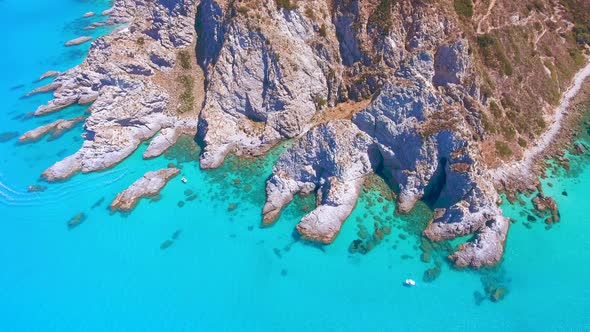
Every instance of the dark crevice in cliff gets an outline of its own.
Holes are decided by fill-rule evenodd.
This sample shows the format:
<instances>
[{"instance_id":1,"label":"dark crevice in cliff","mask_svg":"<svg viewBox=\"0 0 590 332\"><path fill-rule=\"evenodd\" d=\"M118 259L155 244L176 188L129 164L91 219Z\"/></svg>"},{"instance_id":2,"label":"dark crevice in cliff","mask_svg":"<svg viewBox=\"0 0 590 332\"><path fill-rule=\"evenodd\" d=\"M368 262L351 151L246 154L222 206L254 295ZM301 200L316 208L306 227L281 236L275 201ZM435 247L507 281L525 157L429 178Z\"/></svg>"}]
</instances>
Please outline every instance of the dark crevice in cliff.
<instances>
[{"instance_id":1,"label":"dark crevice in cliff","mask_svg":"<svg viewBox=\"0 0 590 332\"><path fill-rule=\"evenodd\" d=\"M203 138L205 137L207 130L208 125L206 120L204 119L199 119L198 123L197 124L197 130L195 134L194 140L198 146L202 153L202 150L203 152L206 145Z\"/></svg>"},{"instance_id":2,"label":"dark crevice in cliff","mask_svg":"<svg viewBox=\"0 0 590 332\"><path fill-rule=\"evenodd\" d=\"M339 2L337 5L336 12L333 18L333 23L336 29L336 34L339 44L340 55L341 55L343 65L351 67L357 62L363 60L363 54L361 50L355 29L360 25L359 14L359 5L358 1L351 1L351 3L347 4Z\"/></svg>"},{"instance_id":3,"label":"dark crevice in cliff","mask_svg":"<svg viewBox=\"0 0 590 332\"><path fill-rule=\"evenodd\" d=\"M438 203L440 195L444 188L446 184L447 178L445 170L447 165L447 158L441 158L435 171L429 183L425 189L425 193L422 199L422 201L426 203L431 209L438 207Z\"/></svg>"},{"instance_id":4,"label":"dark crevice in cliff","mask_svg":"<svg viewBox=\"0 0 590 332\"><path fill-rule=\"evenodd\" d=\"M203 0L199 5L197 9L197 13L195 21L195 27L197 34L196 53L197 61L202 68L205 75L206 84L208 79L210 67L215 64L217 60L222 47L225 34L225 19L223 11L219 4L213 0Z\"/></svg>"},{"instance_id":5,"label":"dark crevice in cliff","mask_svg":"<svg viewBox=\"0 0 590 332\"><path fill-rule=\"evenodd\" d=\"M374 4L356 0L337 2L332 19L335 28L341 62L344 68L343 81L346 91L342 91L340 98L358 101L368 98L380 90L391 75L391 71L399 66L400 50L391 49L391 37L393 25L391 9L394 1L386 0L380 2L386 4L372 9L372 13L367 17L368 11Z\"/></svg>"},{"instance_id":6,"label":"dark crevice in cliff","mask_svg":"<svg viewBox=\"0 0 590 332\"><path fill-rule=\"evenodd\" d=\"M251 33L250 36L254 41L254 38L258 38L262 47L261 51L262 53L262 61L264 68L263 72L264 74L262 89L263 105L265 109L270 109L276 112L280 112L285 110L285 102L280 99L277 95L280 88L286 92L291 96L289 90L284 83L281 71L280 65L277 60L280 56L274 52L268 40L260 33L255 34ZM266 113L263 118L266 122ZM278 87L276 83L280 83Z\"/></svg>"},{"instance_id":7,"label":"dark crevice in cliff","mask_svg":"<svg viewBox=\"0 0 590 332\"><path fill-rule=\"evenodd\" d=\"M372 162L375 175L381 178L395 195L398 195L400 192L400 188L399 183L396 182L392 176L390 171L385 168L385 164L383 156L380 151L376 148L374 153L370 154Z\"/></svg>"}]
</instances>

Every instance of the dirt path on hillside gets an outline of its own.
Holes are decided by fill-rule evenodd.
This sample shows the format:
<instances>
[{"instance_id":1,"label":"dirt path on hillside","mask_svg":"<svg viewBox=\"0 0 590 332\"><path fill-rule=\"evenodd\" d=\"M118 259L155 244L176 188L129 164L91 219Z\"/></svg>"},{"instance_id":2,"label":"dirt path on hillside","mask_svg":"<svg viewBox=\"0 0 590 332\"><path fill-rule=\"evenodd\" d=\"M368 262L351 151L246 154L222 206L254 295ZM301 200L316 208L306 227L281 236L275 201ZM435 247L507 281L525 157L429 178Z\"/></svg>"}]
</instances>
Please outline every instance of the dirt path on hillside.
<instances>
[{"instance_id":1,"label":"dirt path on hillside","mask_svg":"<svg viewBox=\"0 0 590 332\"><path fill-rule=\"evenodd\" d=\"M553 121L546 132L536 140L536 144L525 151L521 160L505 164L495 169L489 170L494 181L503 181L522 176L526 177L531 174L533 164L536 158L546 150L556 137L560 130L562 125L562 120L567 113L571 102L582 87L584 82L590 75L590 61L586 66L576 73L569 88L562 96L560 103L557 107L553 116Z\"/></svg>"}]
</instances>

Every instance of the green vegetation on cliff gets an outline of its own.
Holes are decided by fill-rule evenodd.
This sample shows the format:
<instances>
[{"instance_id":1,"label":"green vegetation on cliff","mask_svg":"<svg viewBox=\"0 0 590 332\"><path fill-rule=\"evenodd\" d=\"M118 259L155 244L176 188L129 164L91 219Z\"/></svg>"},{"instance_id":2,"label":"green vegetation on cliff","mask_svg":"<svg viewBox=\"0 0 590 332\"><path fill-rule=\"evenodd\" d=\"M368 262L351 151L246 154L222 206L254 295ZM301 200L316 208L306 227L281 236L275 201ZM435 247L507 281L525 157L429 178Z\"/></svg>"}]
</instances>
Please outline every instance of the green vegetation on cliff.
<instances>
[{"instance_id":1,"label":"green vegetation on cliff","mask_svg":"<svg viewBox=\"0 0 590 332\"><path fill-rule=\"evenodd\" d=\"M560 2L568 9L568 13L571 19L574 24L573 32L576 42L582 44L586 44L590 45L590 1L586 0L561 0Z\"/></svg>"},{"instance_id":2,"label":"green vegetation on cliff","mask_svg":"<svg viewBox=\"0 0 590 332\"><path fill-rule=\"evenodd\" d=\"M298 8L298 6L296 3L296 1L288 0L275 0L275 2L278 8L280 9L284 9L290 11Z\"/></svg>"},{"instance_id":3,"label":"green vegetation on cliff","mask_svg":"<svg viewBox=\"0 0 590 332\"><path fill-rule=\"evenodd\" d=\"M371 14L368 20L368 24L377 28L384 33L390 30L392 26L392 9L396 2L396 0L382 0L379 4Z\"/></svg>"},{"instance_id":4,"label":"green vegetation on cliff","mask_svg":"<svg viewBox=\"0 0 590 332\"><path fill-rule=\"evenodd\" d=\"M473 16L473 4L471 0L454 0L454 9L458 15L463 16L469 18Z\"/></svg>"}]
</instances>

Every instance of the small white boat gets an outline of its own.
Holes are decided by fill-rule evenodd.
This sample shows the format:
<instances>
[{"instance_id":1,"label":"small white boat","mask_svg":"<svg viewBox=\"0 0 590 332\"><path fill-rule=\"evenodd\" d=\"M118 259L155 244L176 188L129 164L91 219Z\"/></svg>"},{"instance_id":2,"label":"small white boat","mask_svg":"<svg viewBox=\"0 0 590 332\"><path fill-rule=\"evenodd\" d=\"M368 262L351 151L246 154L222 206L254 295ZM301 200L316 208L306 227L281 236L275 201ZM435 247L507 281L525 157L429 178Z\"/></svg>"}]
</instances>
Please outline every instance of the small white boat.
<instances>
[{"instance_id":1,"label":"small white boat","mask_svg":"<svg viewBox=\"0 0 590 332\"><path fill-rule=\"evenodd\" d=\"M411 287L416 285L416 282L412 279L406 279L404 282L404 286Z\"/></svg>"},{"instance_id":2,"label":"small white boat","mask_svg":"<svg viewBox=\"0 0 590 332\"><path fill-rule=\"evenodd\" d=\"M184 177L183 176L181 180L183 183L187 183L189 181Z\"/></svg>"}]
</instances>

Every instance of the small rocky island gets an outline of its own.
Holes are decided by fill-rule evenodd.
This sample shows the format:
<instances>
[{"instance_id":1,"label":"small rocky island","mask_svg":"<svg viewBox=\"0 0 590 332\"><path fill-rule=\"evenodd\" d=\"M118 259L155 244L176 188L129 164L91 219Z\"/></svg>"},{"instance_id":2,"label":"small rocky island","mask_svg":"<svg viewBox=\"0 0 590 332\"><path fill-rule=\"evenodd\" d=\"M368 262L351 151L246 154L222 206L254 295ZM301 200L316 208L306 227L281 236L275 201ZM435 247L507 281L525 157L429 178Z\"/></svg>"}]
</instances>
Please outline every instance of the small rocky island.
<instances>
[{"instance_id":1,"label":"small rocky island","mask_svg":"<svg viewBox=\"0 0 590 332\"><path fill-rule=\"evenodd\" d=\"M220 167L227 155L259 156L283 141L292 140L294 144L282 154L267 182L267 202L262 209L264 225L271 225L296 194L316 194L317 207L304 216L296 228L304 238L330 244L353 209L366 178L374 173L384 178L397 196L397 214L408 213L422 199L436 212L423 234L432 241L441 241L471 234L475 236L449 257L458 267L495 265L501 259L510 222L501 212L499 191L535 186L533 163L556 134L568 101L590 73L582 44L573 37L572 10L545 0L519 2L500 0L487 3L458 1L370 0L366 1L282 0L271 1L177 0L115 0L105 24L123 24L111 34L94 40L84 63L56 76L53 82L33 92L53 92L54 99L36 109L37 116L55 112L73 104L91 104L85 123L86 137L79 151L49 167L42 175L48 181L63 180L78 172L92 172L111 167L132 154L144 140L152 139L143 158L154 158L169 149L183 133L195 137L202 147L200 166L205 169ZM177 170L168 169L149 173L116 198L111 207L127 211L145 194L155 194ZM28 133L22 139L30 139L71 122L58 122Z\"/></svg>"},{"instance_id":2,"label":"small rocky island","mask_svg":"<svg viewBox=\"0 0 590 332\"><path fill-rule=\"evenodd\" d=\"M176 168L168 168L147 173L122 192L116 196L110 206L111 211L121 210L122 211L131 211L142 197L156 196L170 179L179 174L180 170Z\"/></svg>"}]
</instances>

